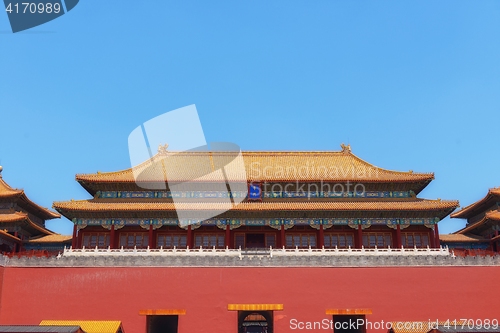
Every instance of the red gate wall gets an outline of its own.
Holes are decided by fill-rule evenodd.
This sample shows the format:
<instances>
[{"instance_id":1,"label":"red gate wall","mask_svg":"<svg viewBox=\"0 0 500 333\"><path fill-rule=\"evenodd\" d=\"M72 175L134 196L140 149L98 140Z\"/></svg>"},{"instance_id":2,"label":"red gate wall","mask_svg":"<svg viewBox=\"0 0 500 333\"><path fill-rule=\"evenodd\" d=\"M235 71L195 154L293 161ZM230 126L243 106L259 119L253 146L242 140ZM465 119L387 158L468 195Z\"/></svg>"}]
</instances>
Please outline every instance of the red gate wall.
<instances>
[{"instance_id":1,"label":"red gate wall","mask_svg":"<svg viewBox=\"0 0 500 333\"><path fill-rule=\"evenodd\" d=\"M311 268L180 268L131 267L123 268L102 267L80 268L24 268L6 267L0 269L0 274L3 278L0 308L0 324L38 324L42 320L56 319L77 320L121 320L126 333L145 333L146 317L138 315L140 310L151 309L184 309L188 312L179 318L179 333L209 332L236 333L237 313L226 310L229 303L260 303L284 304L284 310L275 312L275 333L299 331L290 329L290 320L308 322L332 318L324 314L327 308L371 308L374 312L366 318L371 321L386 321L441 320L466 318L471 319L500 319L500 289L497 282L500 275L500 267L461 267Z\"/></svg>"}]
</instances>

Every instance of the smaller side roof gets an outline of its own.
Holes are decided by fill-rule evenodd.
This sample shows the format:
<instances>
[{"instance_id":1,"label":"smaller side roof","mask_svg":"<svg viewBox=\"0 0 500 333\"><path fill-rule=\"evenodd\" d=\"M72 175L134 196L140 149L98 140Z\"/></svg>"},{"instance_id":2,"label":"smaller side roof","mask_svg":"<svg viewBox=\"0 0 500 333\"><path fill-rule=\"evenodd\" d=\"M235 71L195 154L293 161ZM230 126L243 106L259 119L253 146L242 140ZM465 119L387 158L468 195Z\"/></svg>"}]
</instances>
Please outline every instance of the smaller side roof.
<instances>
[{"instance_id":1,"label":"smaller side roof","mask_svg":"<svg viewBox=\"0 0 500 333\"><path fill-rule=\"evenodd\" d=\"M489 221L496 221L494 222L500 221L500 211L493 211L485 214L485 215L482 219L463 228L455 232L455 234L463 234L471 231L472 230L477 228Z\"/></svg>"},{"instance_id":2,"label":"smaller side roof","mask_svg":"<svg viewBox=\"0 0 500 333\"><path fill-rule=\"evenodd\" d=\"M489 242L489 239L487 239L483 237L475 235L455 234L440 234L439 237L440 241L445 242Z\"/></svg>"},{"instance_id":3,"label":"smaller side roof","mask_svg":"<svg viewBox=\"0 0 500 333\"><path fill-rule=\"evenodd\" d=\"M82 328L86 333L124 333L122 328L121 321L101 321L69 320L44 320L39 324L42 326L78 326Z\"/></svg>"},{"instance_id":4,"label":"smaller side roof","mask_svg":"<svg viewBox=\"0 0 500 333\"><path fill-rule=\"evenodd\" d=\"M486 205L494 200L500 200L500 187L489 189L487 194L484 198L469 205L454 213L449 216L452 218L469 218L479 213L486 208Z\"/></svg>"},{"instance_id":5,"label":"smaller side roof","mask_svg":"<svg viewBox=\"0 0 500 333\"><path fill-rule=\"evenodd\" d=\"M79 326L46 326L24 325L0 325L0 333L87 333L83 331Z\"/></svg>"},{"instance_id":6,"label":"smaller side roof","mask_svg":"<svg viewBox=\"0 0 500 333\"><path fill-rule=\"evenodd\" d=\"M71 242L72 240L72 236L58 234L54 234L52 235L48 235L35 238L29 240L28 242L31 243L64 243Z\"/></svg>"},{"instance_id":7,"label":"smaller side roof","mask_svg":"<svg viewBox=\"0 0 500 333\"><path fill-rule=\"evenodd\" d=\"M40 206L29 199L23 190L15 189L11 187L5 182L0 173L0 199L6 200L11 199L16 202L20 203L20 206L46 220L51 219L58 218L62 217L59 214L41 206Z\"/></svg>"},{"instance_id":8,"label":"smaller side roof","mask_svg":"<svg viewBox=\"0 0 500 333\"><path fill-rule=\"evenodd\" d=\"M6 238L16 242L20 242L21 240L17 237L14 236L10 234L6 231L4 230L0 230L0 238Z\"/></svg>"},{"instance_id":9,"label":"smaller side roof","mask_svg":"<svg viewBox=\"0 0 500 333\"><path fill-rule=\"evenodd\" d=\"M30 227L46 235L50 235L54 234L53 232L38 224L34 222L29 218L28 214L21 212L14 212L12 213L0 214L0 225L1 227L1 223L9 223L24 222Z\"/></svg>"}]
</instances>

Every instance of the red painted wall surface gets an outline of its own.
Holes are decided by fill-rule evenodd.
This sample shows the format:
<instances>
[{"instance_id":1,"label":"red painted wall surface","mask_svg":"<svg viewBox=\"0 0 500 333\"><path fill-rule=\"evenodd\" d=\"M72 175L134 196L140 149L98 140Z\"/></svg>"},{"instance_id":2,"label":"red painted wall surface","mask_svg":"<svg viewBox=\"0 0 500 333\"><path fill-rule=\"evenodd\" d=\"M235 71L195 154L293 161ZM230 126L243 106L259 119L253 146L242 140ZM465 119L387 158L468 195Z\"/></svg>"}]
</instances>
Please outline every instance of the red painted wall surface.
<instances>
[{"instance_id":1,"label":"red painted wall surface","mask_svg":"<svg viewBox=\"0 0 500 333\"><path fill-rule=\"evenodd\" d=\"M1 314L1 303L3 287L3 280L5 268L2 266L0 266L0 316Z\"/></svg>"},{"instance_id":2,"label":"red painted wall surface","mask_svg":"<svg viewBox=\"0 0 500 333\"><path fill-rule=\"evenodd\" d=\"M137 314L143 309L186 309L187 314L179 318L179 333L215 332L236 333L237 313L227 310L228 303L284 303L284 311L275 311L275 332L301 332L290 328L290 320L307 321L319 321L332 318L324 314L327 308L372 308L373 314L366 317L371 321L387 321L440 320L465 318L476 319L500 319L500 289L497 282L500 275L500 267L330 268L108 268L18 268L8 267L4 269L0 309L0 324L37 324L43 319L122 320L126 333L145 333L146 318Z\"/></svg>"}]
</instances>

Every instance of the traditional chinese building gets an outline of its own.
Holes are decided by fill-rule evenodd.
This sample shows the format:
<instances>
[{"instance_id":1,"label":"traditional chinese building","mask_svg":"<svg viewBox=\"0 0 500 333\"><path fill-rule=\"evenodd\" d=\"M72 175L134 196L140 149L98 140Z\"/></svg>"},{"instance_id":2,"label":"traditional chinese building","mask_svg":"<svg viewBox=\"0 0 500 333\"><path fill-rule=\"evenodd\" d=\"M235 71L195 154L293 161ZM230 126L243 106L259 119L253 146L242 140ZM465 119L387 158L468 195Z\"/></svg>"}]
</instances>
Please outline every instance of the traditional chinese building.
<instances>
[{"instance_id":1,"label":"traditional chinese building","mask_svg":"<svg viewBox=\"0 0 500 333\"><path fill-rule=\"evenodd\" d=\"M496 288L500 266L500 256L458 257L439 245L437 223L459 205L457 201L419 199L419 194L434 178L432 173L398 172L378 168L356 157L346 145L340 152L244 152L240 154L205 152L174 153L161 149L151 160L133 168L117 172L77 175L76 180L93 196L89 200L57 202L53 206L75 224L72 248L50 258L0 257L0 325L76 324L83 321L110 321L123 323L122 331L142 333L181 333L211 331L230 333L270 333L323 331L338 333L371 333L388 331L387 322L496 318L498 312L497 301L500 291ZM352 329L341 328L354 320L366 323ZM474 307L463 307L464 294Z\"/></svg>"},{"instance_id":2,"label":"traditional chinese building","mask_svg":"<svg viewBox=\"0 0 500 333\"><path fill-rule=\"evenodd\" d=\"M38 249L42 250L59 251L63 249L65 244L68 245L70 238L56 234L45 227L45 221L52 219L59 218L60 215L46 208L41 207L29 199L23 190L11 188L2 178L2 167L0 167L0 251L4 253L18 252L24 250ZM43 244L43 246L36 245Z\"/></svg>"},{"instance_id":3,"label":"traditional chinese building","mask_svg":"<svg viewBox=\"0 0 500 333\"><path fill-rule=\"evenodd\" d=\"M181 153L161 152L154 157L156 164L116 172L76 175L77 181L92 195L92 199L80 201L54 202L54 208L74 223L74 236L73 247L126 248L214 248L336 248L439 247L438 222L459 206L457 201L431 200L416 197L434 178L433 173L397 172L378 168L354 155L347 145L339 152L242 152L245 176L235 171L235 165L225 169L232 181L242 181L246 184L239 191L215 190L210 178L217 170L213 164L201 173L206 177L192 177L189 191L173 191L169 187L173 180L181 182L197 172L204 160L215 160L225 153ZM183 225L177 217L187 212L195 216L212 216L202 221L194 219ZM176 166L166 183L164 177L168 172L168 163ZM228 198L239 198L239 203L227 203ZM161 184L166 188L153 190L146 188L161 188Z\"/></svg>"},{"instance_id":4,"label":"traditional chinese building","mask_svg":"<svg viewBox=\"0 0 500 333\"><path fill-rule=\"evenodd\" d=\"M500 225L500 188L491 188L484 198L470 205L465 207L451 215L452 218L456 218L467 219L467 224L463 229L459 230L452 234L448 235L441 235L441 240L451 248L458 249L475 249L496 251L500 251L500 239L499 235Z\"/></svg>"}]
</instances>

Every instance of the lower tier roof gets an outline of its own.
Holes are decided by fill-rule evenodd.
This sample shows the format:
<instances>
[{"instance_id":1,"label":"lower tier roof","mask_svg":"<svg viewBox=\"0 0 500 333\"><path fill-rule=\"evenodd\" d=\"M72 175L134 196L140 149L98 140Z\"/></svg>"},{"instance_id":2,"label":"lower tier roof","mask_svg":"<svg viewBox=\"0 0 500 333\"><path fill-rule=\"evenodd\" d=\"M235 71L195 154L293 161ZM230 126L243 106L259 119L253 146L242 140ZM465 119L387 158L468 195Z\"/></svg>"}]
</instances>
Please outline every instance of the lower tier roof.
<instances>
[{"instance_id":1,"label":"lower tier roof","mask_svg":"<svg viewBox=\"0 0 500 333\"><path fill-rule=\"evenodd\" d=\"M290 201L270 202L245 202L235 205L222 202L191 202L175 203L162 200L126 200L104 199L93 199L77 201L55 202L53 207L69 219L96 214L100 216L107 214L111 217L119 214L128 215L144 215L170 212L172 215L177 211L201 212L214 211L216 216L224 212L241 212L265 214L267 212L301 212L320 213L331 212L354 213L358 216L358 212L381 214L385 212L404 212L429 213L435 217L443 218L453 211L458 205L458 201L427 200L421 199L381 201L367 200L359 201L322 201L294 202Z\"/></svg>"}]
</instances>

